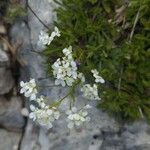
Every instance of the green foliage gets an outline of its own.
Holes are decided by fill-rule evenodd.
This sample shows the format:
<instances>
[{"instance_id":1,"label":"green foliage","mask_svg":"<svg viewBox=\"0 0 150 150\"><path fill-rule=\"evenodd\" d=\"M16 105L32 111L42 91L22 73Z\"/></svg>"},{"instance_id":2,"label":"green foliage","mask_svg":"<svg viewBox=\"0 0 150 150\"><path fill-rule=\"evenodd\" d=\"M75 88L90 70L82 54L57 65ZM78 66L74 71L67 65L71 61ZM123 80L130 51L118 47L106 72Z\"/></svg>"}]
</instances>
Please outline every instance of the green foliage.
<instances>
[{"instance_id":1,"label":"green foliage","mask_svg":"<svg viewBox=\"0 0 150 150\"><path fill-rule=\"evenodd\" d=\"M62 0L62 3L55 1L61 6L56 9L58 20L54 23L61 30L61 37L53 41L50 46L48 46L44 53L46 55L48 64L53 62L62 55L61 50L71 44L74 50L73 54L79 66L80 71L84 73L88 80L88 82L92 83L91 74L89 74L90 70L96 68L106 81L105 86L99 87L100 93L103 100L99 105L101 107L112 114L118 115L124 118L133 120L141 118L142 114L150 120L150 101L149 97L150 87L149 88L150 83L149 76L150 78L149 68L150 64L148 60L150 53L150 33L149 35L150 27L150 13L149 8L150 4L150 0L143 0L139 2L138 0L131 0L128 5L119 0L115 0L111 1L107 0L99 1L101 0ZM51 67L47 68L51 73ZM131 31L133 32L133 36L131 36Z\"/></svg>"},{"instance_id":2,"label":"green foliage","mask_svg":"<svg viewBox=\"0 0 150 150\"><path fill-rule=\"evenodd\" d=\"M8 23L13 23L16 19L17 18L25 16L26 14L25 8L22 7L19 3L14 0L15 1L11 1L7 7L6 16L5 14L4 20Z\"/></svg>"}]
</instances>

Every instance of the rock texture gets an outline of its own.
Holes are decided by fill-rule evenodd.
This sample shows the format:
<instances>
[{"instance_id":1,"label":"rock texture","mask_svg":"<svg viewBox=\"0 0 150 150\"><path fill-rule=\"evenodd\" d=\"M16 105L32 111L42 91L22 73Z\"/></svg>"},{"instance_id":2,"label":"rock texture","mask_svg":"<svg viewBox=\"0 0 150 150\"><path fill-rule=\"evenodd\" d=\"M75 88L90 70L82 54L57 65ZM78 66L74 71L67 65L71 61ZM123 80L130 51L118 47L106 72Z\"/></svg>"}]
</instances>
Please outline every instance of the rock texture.
<instances>
[{"instance_id":1,"label":"rock texture","mask_svg":"<svg viewBox=\"0 0 150 150\"><path fill-rule=\"evenodd\" d=\"M10 52L7 46L9 41L8 42L8 38L6 34L7 32L5 27L1 21L0 19L0 150L18 150L20 145L20 140L21 142L23 128L25 124L25 122L24 118L21 113L22 107L22 100L17 94L14 76L13 76L12 72L12 68L14 64L11 62L10 53Z\"/></svg>"},{"instance_id":2,"label":"rock texture","mask_svg":"<svg viewBox=\"0 0 150 150\"><path fill-rule=\"evenodd\" d=\"M22 141L21 140L20 150L135 150L133 149L142 150L146 150L150 149L150 129L148 125L145 121L137 122L133 124L129 125L125 125L120 127L114 119L109 117L108 115L100 110L93 108L91 112L92 121L84 127L79 129L68 130L63 119L54 125L54 128L50 130L47 130L37 125L30 120L28 121ZM10 34L13 44L19 40L23 40L22 46L20 49L19 57L25 62L24 66L21 69L21 76L20 80L27 80L30 78L34 78L42 85L50 85L54 82L47 78L47 74L45 70L44 63L44 58L39 52L43 51L37 45L38 35L41 30L46 28L42 24L28 7L28 17L27 21L22 21L16 22L12 28ZM51 26L55 17L53 10L54 5L46 0L31 0L27 3L36 14L46 25ZM51 99L56 100L61 96L65 94L66 90L59 87L49 88L44 86L41 93L45 95L50 97ZM81 98L80 93L76 93L79 101L76 105L81 106L82 104L80 100ZM66 109L67 105L65 103L62 107L62 109ZM28 107L28 102L26 102L26 106Z\"/></svg>"},{"instance_id":3,"label":"rock texture","mask_svg":"<svg viewBox=\"0 0 150 150\"><path fill-rule=\"evenodd\" d=\"M17 133L6 131L8 130L0 129L0 150L18 150L19 148L19 143L22 135L20 134L22 133Z\"/></svg>"},{"instance_id":4,"label":"rock texture","mask_svg":"<svg viewBox=\"0 0 150 150\"><path fill-rule=\"evenodd\" d=\"M9 60L9 55L6 51L7 48L6 43L4 40L7 39L6 32L7 34L6 29L0 20L0 95L5 94L6 94L13 88L14 84L14 80L12 76L11 67L10 58Z\"/></svg>"},{"instance_id":5,"label":"rock texture","mask_svg":"<svg viewBox=\"0 0 150 150\"><path fill-rule=\"evenodd\" d=\"M13 87L14 83L14 78L13 80L12 74L10 68L10 61L8 56L7 53L0 48L0 95L8 93Z\"/></svg>"},{"instance_id":6,"label":"rock texture","mask_svg":"<svg viewBox=\"0 0 150 150\"><path fill-rule=\"evenodd\" d=\"M15 96L13 97L9 100L4 97L0 97L0 126L7 129L7 130L16 131L21 131L25 123L24 119L21 113L22 103L22 101L20 97L17 97Z\"/></svg>"}]
</instances>

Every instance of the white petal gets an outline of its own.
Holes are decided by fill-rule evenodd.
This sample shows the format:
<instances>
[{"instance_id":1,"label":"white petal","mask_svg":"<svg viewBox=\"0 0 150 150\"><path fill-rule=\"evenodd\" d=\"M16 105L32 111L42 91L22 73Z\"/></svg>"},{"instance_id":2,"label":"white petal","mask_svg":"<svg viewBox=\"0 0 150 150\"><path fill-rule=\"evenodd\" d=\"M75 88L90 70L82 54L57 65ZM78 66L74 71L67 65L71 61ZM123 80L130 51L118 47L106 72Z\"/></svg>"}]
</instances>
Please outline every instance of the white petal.
<instances>
[{"instance_id":1,"label":"white petal","mask_svg":"<svg viewBox=\"0 0 150 150\"><path fill-rule=\"evenodd\" d=\"M76 107L72 107L72 112L76 113L77 112L77 108Z\"/></svg>"},{"instance_id":2,"label":"white petal","mask_svg":"<svg viewBox=\"0 0 150 150\"><path fill-rule=\"evenodd\" d=\"M36 99L36 95L34 94L33 93L30 97L30 100L35 100Z\"/></svg>"},{"instance_id":3,"label":"white petal","mask_svg":"<svg viewBox=\"0 0 150 150\"><path fill-rule=\"evenodd\" d=\"M21 88L20 93L25 93L26 89L25 88Z\"/></svg>"},{"instance_id":4,"label":"white petal","mask_svg":"<svg viewBox=\"0 0 150 150\"><path fill-rule=\"evenodd\" d=\"M50 109L48 109L47 112L48 115L51 115L53 111Z\"/></svg>"},{"instance_id":5,"label":"white petal","mask_svg":"<svg viewBox=\"0 0 150 150\"><path fill-rule=\"evenodd\" d=\"M67 68L69 67L69 63L67 62L68 63L64 64L64 67Z\"/></svg>"},{"instance_id":6,"label":"white petal","mask_svg":"<svg viewBox=\"0 0 150 150\"><path fill-rule=\"evenodd\" d=\"M23 95L26 97L30 97L31 95L31 93L29 92L27 92Z\"/></svg>"},{"instance_id":7,"label":"white petal","mask_svg":"<svg viewBox=\"0 0 150 150\"><path fill-rule=\"evenodd\" d=\"M77 79L77 72L73 71L72 73L72 77L75 79Z\"/></svg>"},{"instance_id":8,"label":"white petal","mask_svg":"<svg viewBox=\"0 0 150 150\"><path fill-rule=\"evenodd\" d=\"M88 104L85 106L83 107L87 109L93 108L92 107L92 106Z\"/></svg>"},{"instance_id":9,"label":"white petal","mask_svg":"<svg viewBox=\"0 0 150 150\"><path fill-rule=\"evenodd\" d=\"M68 115L70 115L72 113L71 110L67 110L66 113Z\"/></svg>"},{"instance_id":10,"label":"white petal","mask_svg":"<svg viewBox=\"0 0 150 150\"><path fill-rule=\"evenodd\" d=\"M56 35L56 33L54 32L53 33L52 31L51 36L53 39Z\"/></svg>"},{"instance_id":11,"label":"white petal","mask_svg":"<svg viewBox=\"0 0 150 150\"><path fill-rule=\"evenodd\" d=\"M56 79L55 81L55 85L60 85L61 81L62 80Z\"/></svg>"},{"instance_id":12,"label":"white petal","mask_svg":"<svg viewBox=\"0 0 150 150\"><path fill-rule=\"evenodd\" d=\"M35 79L31 79L29 82L33 84L35 84Z\"/></svg>"},{"instance_id":13,"label":"white petal","mask_svg":"<svg viewBox=\"0 0 150 150\"><path fill-rule=\"evenodd\" d=\"M71 64L72 67L76 67L76 65L75 61L72 61Z\"/></svg>"},{"instance_id":14,"label":"white petal","mask_svg":"<svg viewBox=\"0 0 150 150\"><path fill-rule=\"evenodd\" d=\"M84 117L88 115L88 113L89 112L86 111L82 112L82 116L84 116Z\"/></svg>"},{"instance_id":15,"label":"white petal","mask_svg":"<svg viewBox=\"0 0 150 150\"><path fill-rule=\"evenodd\" d=\"M66 82L68 86L72 86L72 83L75 81L71 78L68 78L66 81Z\"/></svg>"},{"instance_id":16,"label":"white petal","mask_svg":"<svg viewBox=\"0 0 150 150\"><path fill-rule=\"evenodd\" d=\"M51 122L48 123L48 128L52 128L53 126Z\"/></svg>"},{"instance_id":17,"label":"white petal","mask_svg":"<svg viewBox=\"0 0 150 150\"><path fill-rule=\"evenodd\" d=\"M21 88L22 87L26 84L22 81L20 83Z\"/></svg>"},{"instance_id":18,"label":"white petal","mask_svg":"<svg viewBox=\"0 0 150 150\"><path fill-rule=\"evenodd\" d=\"M75 125L80 126L81 124L81 122L79 121L77 121L76 120Z\"/></svg>"},{"instance_id":19,"label":"white petal","mask_svg":"<svg viewBox=\"0 0 150 150\"><path fill-rule=\"evenodd\" d=\"M71 74L71 69L69 67L67 70L67 75L70 77L72 73Z\"/></svg>"},{"instance_id":20,"label":"white petal","mask_svg":"<svg viewBox=\"0 0 150 150\"><path fill-rule=\"evenodd\" d=\"M57 119L60 117L60 113L58 112L54 112L54 118Z\"/></svg>"},{"instance_id":21,"label":"white petal","mask_svg":"<svg viewBox=\"0 0 150 150\"><path fill-rule=\"evenodd\" d=\"M74 127L74 123L73 122L69 122L67 126L70 130L71 129Z\"/></svg>"},{"instance_id":22,"label":"white petal","mask_svg":"<svg viewBox=\"0 0 150 150\"><path fill-rule=\"evenodd\" d=\"M65 81L61 80L61 84L64 88L66 84Z\"/></svg>"},{"instance_id":23,"label":"white petal","mask_svg":"<svg viewBox=\"0 0 150 150\"><path fill-rule=\"evenodd\" d=\"M81 117L80 119L83 123L86 119L84 117Z\"/></svg>"},{"instance_id":24,"label":"white petal","mask_svg":"<svg viewBox=\"0 0 150 150\"><path fill-rule=\"evenodd\" d=\"M100 80L100 83L105 83L105 81L102 77Z\"/></svg>"},{"instance_id":25,"label":"white petal","mask_svg":"<svg viewBox=\"0 0 150 150\"><path fill-rule=\"evenodd\" d=\"M70 115L69 114L68 119L73 120L74 119L73 115Z\"/></svg>"},{"instance_id":26,"label":"white petal","mask_svg":"<svg viewBox=\"0 0 150 150\"><path fill-rule=\"evenodd\" d=\"M36 118L35 114L31 112L29 115L29 118L32 119L33 119L33 122Z\"/></svg>"},{"instance_id":27,"label":"white petal","mask_svg":"<svg viewBox=\"0 0 150 150\"><path fill-rule=\"evenodd\" d=\"M30 106L30 110L33 111L35 111L35 106L31 104Z\"/></svg>"},{"instance_id":28,"label":"white petal","mask_svg":"<svg viewBox=\"0 0 150 150\"><path fill-rule=\"evenodd\" d=\"M40 104L41 108L45 108L46 104L43 102L41 103Z\"/></svg>"},{"instance_id":29,"label":"white petal","mask_svg":"<svg viewBox=\"0 0 150 150\"><path fill-rule=\"evenodd\" d=\"M80 115L76 114L74 116L75 121L76 120L80 120Z\"/></svg>"},{"instance_id":30,"label":"white petal","mask_svg":"<svg viewBox=\"0 0 150 150\"><path fill-rule=\"evenodd\" d=\"M65 48L62 50L65 55L68 51L68 50L69 49Z\"/></svg>"}]
</instances>

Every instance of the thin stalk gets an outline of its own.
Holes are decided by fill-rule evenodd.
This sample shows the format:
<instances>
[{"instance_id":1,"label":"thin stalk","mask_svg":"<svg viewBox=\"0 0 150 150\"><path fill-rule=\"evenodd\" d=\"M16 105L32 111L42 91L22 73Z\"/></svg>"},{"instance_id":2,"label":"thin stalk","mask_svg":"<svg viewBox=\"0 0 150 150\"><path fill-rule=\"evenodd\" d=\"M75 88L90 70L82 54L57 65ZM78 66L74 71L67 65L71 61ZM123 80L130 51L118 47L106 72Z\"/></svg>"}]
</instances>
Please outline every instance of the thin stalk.
<instances>
[{"instance_id":1,"label":"thin stalk","mask_svg":"<svg viewBox=\"0 0 150 150\"><path fill-rule=\"evenodd\" d=\"M130 36L130 40L129 41L131 42L135 29L136 25L138 21L140 12L140 7L136 15L133 26L131 32Z\"/></svg>"},{"instance_id":2,"label":"thin stalk","mask_svg":"<svg viewBox=\"0 0 150 150\"><path fill-rule=\"evenodd\" d=\"M118 92L120 92L121 86L122 77L123 71L123 67L122 67L120 72L120 76L118 84Z\"/></svg>"}]
</instances>

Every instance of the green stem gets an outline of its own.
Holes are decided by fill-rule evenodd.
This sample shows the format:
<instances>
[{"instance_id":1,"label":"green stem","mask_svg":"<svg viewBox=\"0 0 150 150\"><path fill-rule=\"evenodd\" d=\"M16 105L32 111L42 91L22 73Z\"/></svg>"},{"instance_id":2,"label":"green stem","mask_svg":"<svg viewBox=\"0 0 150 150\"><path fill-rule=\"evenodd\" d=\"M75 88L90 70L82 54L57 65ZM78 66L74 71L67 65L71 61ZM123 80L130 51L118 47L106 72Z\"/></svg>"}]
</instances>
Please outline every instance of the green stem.
<instances>
[{"instance_id":1,"label":"green stem","mask_svg":"<svg viewBox=\"0 0 150 150\"><path fill-rule=\"evenodd\" d=\"M60 103L66 98L70 95L71 95L71 94L74 90L77 85L80 83L78 81L77 83L73 85L71 90L69 90L69 91L64 97L59 100L58 99L58 103Z\"/></svg>"},{"instance_id":2,"label":"green stem","mask_svg":"<svg viewBox=\"0 0 150 150\"><path fill-rule=\"evenodd\" d=\"M68 92L67 95L66 95L58 101L60 103L72 93L70 92Z\"/></svg>"},{"instance_id":3,"label":"green stem","mask_svg":"<svg viewBox=\"0 0 150 150\"><path fill-rule=\"evenodd\" d=\"M136 15L133 26L131 32L130 36L130 40L129 41L131 42L135 29L136 25L138 21L140 12L140 7Z\"/></svg>"}]
</instances>

